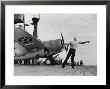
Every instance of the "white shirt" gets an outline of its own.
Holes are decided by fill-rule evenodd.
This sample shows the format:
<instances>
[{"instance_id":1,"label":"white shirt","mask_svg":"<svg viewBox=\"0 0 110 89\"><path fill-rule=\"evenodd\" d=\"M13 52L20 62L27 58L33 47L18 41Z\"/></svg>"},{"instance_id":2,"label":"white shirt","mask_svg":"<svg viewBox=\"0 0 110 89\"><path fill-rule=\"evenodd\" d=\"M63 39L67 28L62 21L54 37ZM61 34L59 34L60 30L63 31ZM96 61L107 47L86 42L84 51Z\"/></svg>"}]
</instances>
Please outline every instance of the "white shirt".
<instances>
[{"instance_id":1,"label":"white shirt","mask_svg":"<svg viewBox=\"0 0 110 89\"><path fill-rule=\"evenodd\" d=\"M71 41L70 43L69 41L70 48L75 49L76 49L79 43L78 41Z\"/></svg>"}]
</instances>

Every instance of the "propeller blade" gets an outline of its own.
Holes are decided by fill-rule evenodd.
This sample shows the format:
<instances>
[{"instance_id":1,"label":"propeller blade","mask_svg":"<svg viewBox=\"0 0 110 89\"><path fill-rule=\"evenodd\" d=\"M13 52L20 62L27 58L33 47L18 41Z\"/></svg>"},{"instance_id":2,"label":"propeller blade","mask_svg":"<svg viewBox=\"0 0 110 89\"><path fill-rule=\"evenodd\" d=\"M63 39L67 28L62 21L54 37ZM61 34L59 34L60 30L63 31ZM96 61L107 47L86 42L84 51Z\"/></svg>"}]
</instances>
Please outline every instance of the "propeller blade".
<instances>
[{"instance_id":1,"label":"propeller blade","mask_svg":"<svg viewBox=\"0 0 110 89\"><path fill-rule=\"evenodd\" d=\"M61 32L61 36L62 40L61 38L61 44L63 48L64 46L64 39L62 34Z\"/></svg>"},{"instance_id":2,"label":"propeller blade","mask_svg":"<svg viewBox=\"0 0 110 89\"><path fill-rule=\"evenodd\" d=\"M66 50L66 53L68 51L68 47L69 45L63 41L65 40L64 39L62 33L61 34L61 39L62 37L61 42L62 47Z\"/></svg>"},{"instance_id":3,"label":"propeller blade","mask_svg":"<svg viewBox=\"0 0 110 89\"><path fill-rule=\"evenodd\" d=\"M69 45L67 44L65 44L65 48L66 52L68 51L69 47Z\"/></svg>"}]
</instances>

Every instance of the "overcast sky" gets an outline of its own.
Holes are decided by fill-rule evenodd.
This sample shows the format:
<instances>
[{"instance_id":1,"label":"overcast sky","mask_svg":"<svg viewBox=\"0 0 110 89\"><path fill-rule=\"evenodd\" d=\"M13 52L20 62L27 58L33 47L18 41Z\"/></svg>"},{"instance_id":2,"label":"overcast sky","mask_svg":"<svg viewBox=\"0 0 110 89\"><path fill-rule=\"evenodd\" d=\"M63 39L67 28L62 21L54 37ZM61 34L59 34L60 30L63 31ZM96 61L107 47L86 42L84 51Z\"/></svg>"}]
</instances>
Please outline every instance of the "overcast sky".
<instances>
[{"instance_id":1,"label":"overcast sky","mask_svg":"<svg viewBox=\"0 0 110 89\"><path fill-rule=\"evenodd\" d=\"M83 60L85 64L92 65L97 65L97 15L95 14L40 14L40 20L38 24L38 38L44 41L48 40L52 40L61 38L60 33L61 31L64 37L65 42L69 42L69 41L73 40L74 36L76 36L79 41L84 41L89 40L90 42L89 44L81 45L78 46L75 58L75 61L82 60ZM37 16L37 14L25 14L25 23L32 23L32 18L33 16ZM33 26L31 25L27 27L26 26L26 30L31 34L33 33ZM64 57L64 54L63 55Z\"/></svg>"}]
</instances>

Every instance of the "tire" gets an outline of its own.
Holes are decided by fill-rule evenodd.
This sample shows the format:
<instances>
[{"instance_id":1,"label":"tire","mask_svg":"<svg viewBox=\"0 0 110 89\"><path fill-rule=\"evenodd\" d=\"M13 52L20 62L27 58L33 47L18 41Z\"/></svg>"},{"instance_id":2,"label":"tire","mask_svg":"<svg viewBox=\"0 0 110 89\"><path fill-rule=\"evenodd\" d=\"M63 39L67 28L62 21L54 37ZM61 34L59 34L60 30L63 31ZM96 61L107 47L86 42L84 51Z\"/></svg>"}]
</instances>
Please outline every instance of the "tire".
<instances>
[{"instance_id":1,"label":"tire","mask_svg":"<svg viewBox=\"0 0 110 89\"><path fill-rule=\"evenodd\" d=\"M50 65L51 63L51 61L49 60L47 60L45 61L46 65Z\"/></svg>"}]
</instances>

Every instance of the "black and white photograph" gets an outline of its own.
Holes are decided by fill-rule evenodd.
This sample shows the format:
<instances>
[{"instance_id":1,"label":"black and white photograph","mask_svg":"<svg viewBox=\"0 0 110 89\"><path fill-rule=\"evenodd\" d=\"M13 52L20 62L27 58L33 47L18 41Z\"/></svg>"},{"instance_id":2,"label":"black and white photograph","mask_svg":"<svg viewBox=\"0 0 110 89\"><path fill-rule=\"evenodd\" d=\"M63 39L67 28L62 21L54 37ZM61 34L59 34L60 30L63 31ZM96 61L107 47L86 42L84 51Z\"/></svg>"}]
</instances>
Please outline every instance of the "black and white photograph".
<instances>
[{"instance_id":1,"label":"black and white photograph","mask_svg":"<svg viewBox=\"0 0 110 89\"><path fill-rule=\"evenodd\" d=\"M104 86L109 84L108 76L109 74L108 67L110 63L108 59L109 53L109 36L110 30L109 32L110 24L109 26L110 18L110 2L102 0L90 1L83 1L85 0L80 1L74 0L70 1L64 0L59 1L55 0L33 1L28 0L22 1L3 1L1 3L1 87L6 88L17 88L15 87L22 88L48 88L46 89L64 86L69 88L82 87L82 85L104 85Z\"/></svg>"},{"instance_id":2,"label":"black and white photograph","mask_svg":"<svg viewBox=\"0 0 110 89\"><path fill-rule=\"evenodd\" d=\"M45 14L47 13L26 13L22 14L18 13L14 15L14 65L14 76L97 76L97 14L82 14L84 13L76 14L72 14L60 13L55 14L51 13Z\"/></svg>"},{"instance_id":3,"label":"black and white photograph","mask_svg":"<svg viewBox=\"0 0 110 89\"><path fill-rule=\"evenodd\" d=\"M6 54L5 58L6 58L5 64L6 72L6 85L87 85L85 84L90 85L105 84L106 78L106 6L104 5L68 5L7 5L5 10L6 10L5 16L6 22L5 20L6 38L6 46L5 44L6 50Z\"/></svg>"}]
</instances>

